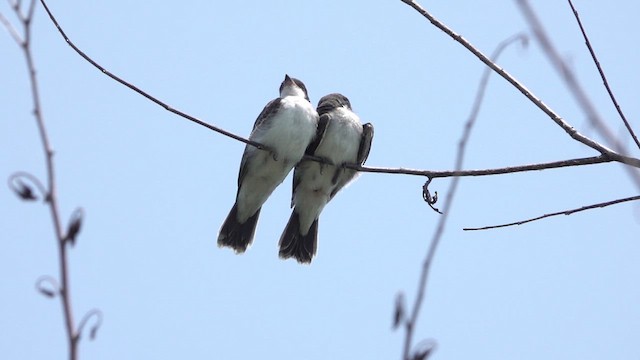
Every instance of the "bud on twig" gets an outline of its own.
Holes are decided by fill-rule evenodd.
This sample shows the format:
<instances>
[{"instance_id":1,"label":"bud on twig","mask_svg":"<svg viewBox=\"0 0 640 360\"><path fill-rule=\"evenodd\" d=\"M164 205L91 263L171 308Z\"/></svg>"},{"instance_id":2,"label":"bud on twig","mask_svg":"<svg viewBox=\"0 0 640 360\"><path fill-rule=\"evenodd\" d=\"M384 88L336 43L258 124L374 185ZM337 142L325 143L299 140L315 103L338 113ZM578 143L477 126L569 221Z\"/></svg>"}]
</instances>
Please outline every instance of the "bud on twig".
<instances>
[{"instance_id":1,"label":"bud on twig","mask_svg":"<svg viewBox=\"0 0 640 360\"><path fill-rule=\"evenodd\" d=\"M55 297L59 292L59 284L55 279L50 276L45 275L40 277L36 282L36 288L42 295L46 297L51 298ZM44 283L48 283L47 287Z\"/></svg>"},{"instance_id":2,"label":"bud on twig","mask_svg":"<svg viewBox=\"0 0 640 360\"><path fill-rule=\"evenodd\" d=\"M69 224L67 228L67 232L65 238L65 242L70 242L71 246L75 245L75 241L76 237L81 230L82 220L84 213L83 208L77 208L72 215Z\"/></svg>"},{"instance_id":3,"label":"bud on twig","mask_svg":"<svg viewBox=\"0 0 640 360\"><path fill-rule=\"evenodd\" d=\"M394 315L393 324L393 329L396 330L405 319L405 306L404 304L405 302L403 293L398 293L397 297L396 298Z\"/></svg>"},{"instance_id":4,"label":"bud on twig","mask_svg":"<svg viewBox=\"0 0 640 360\"><path fill-rule=\"evenodd\" d=\"M431 339L427 339L422 341L418 344L414 353L411 360L426 360L436 348L436 342Z\"/></svg>"},{"instance_id":5,"label":"bud on twig","mask_svg":"<svg viewBox=\"0 0 640 360\"><path fill-rule=\"evenodd\" d=\"M34 193L31 187L23 182L19 179L16 179L13 188L14 192L23 200L28 201L33 201L37 200L37 198Z\"/></svg>"}]
</instances>

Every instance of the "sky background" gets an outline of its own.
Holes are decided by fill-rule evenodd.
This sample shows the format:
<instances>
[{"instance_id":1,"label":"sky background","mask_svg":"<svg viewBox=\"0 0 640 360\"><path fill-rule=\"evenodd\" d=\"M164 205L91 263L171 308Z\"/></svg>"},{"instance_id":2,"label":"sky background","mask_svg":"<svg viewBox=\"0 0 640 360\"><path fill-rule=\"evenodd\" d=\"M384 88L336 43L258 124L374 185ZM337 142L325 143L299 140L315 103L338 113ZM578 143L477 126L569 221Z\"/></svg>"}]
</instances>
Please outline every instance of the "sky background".
<instances>
[{"instance_id":1,"label":"sky background","mask_svg":"<svg viewBox=\"0 0 640 360\"><path fill-rule=\"evenodd\" d=\"M394 299L399 291L412 303L422 262L439 217L421 199L422 177L365 173L327 205L320 219L318 255L309 267L277 258L277 242L290 214L291 176L273 194L263 207L253 246L242 256L216 246L217 232L234 201L238 168L244 145L171 114L101 74L69 49L38 5L33 28L33 46L46 124L53 145L63 225L78 205L87 212L80 236L70 254L71 293L76 322L93 307L105 313L103 325L92 343L85 334L80 345L81 359L399 359L405 332L391 330ZM453 167L457 144L475 95L484 64L401 1L222 1L144 2L112 1L50 2L51 9L73 41L106 68L179 109L245 137L263 106L276 95L285 73L305 82L313 104L330 91L346 94L363 121L375 124L375 136L368 166L447 170ZM462 179L442 242L433 265L426 298L416 330L416 339L433 338L439 345L433 359L638 359L640 326L640 206L630 203L493 231L465 232L461 228L496 224L639 194L621 165L607 164L576 168ZM33 282L42 275L57 276L57 255L48 208L40 203L23 203L5 186L0 186L0 356L4 359L65 359L67 354L60 303L37 294ZM598 155L574 141L503 79L492 76L478 121L468 145L465 169L501 167ZM640 48L636 45L638 2L575 1L620 104L636 130L640 132L638 95ZM0 34L0 179L22 169L45 179L44 157L33 117L26 67L18 47L4 29ZM505 38L530 30L513 1L422 1L425 8L488 55ZM611 128L633 148L604 90L567 3L547 1L534 6L558 48ZM526 49L513 45L498 62L583 134L600 139L534 42ZM430 186L444 200L450 179L437 179ZM1 2L0 11L16 23L7 2Z\"/></svg>"}]
</instances>

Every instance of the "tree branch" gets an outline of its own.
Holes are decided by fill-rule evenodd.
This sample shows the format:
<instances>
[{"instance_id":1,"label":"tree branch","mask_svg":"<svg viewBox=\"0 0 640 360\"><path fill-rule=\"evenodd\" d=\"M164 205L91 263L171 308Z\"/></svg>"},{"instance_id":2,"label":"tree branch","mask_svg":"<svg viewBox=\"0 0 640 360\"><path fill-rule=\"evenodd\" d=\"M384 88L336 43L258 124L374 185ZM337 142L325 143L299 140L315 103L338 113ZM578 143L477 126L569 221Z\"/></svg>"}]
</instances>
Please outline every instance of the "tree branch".
<instances>
[{"instance_id":1,"label":"tree branch","mask_svg":"<svg viewBox=\"0 0 640 360\"><path fill-rule=\"evenodd\" d=\"M591 123L609 143L613 144L616 151L606 148L598 143L595 144L602 146L601 152L607 155L614 160L625 163L621 160L627 152L624 146L609 129L601 118L592 102L591 102L584 89L579 83L577 78L571 69L561 57L551 41L540 21L527 0L516 0L525 18L528 22L533 32L535 37L553 66L560 75L588 119ZM640 173L631 168L625 168L638 187L640 190Z\"/></svg>"},{"instance_id":2,"label":"tree branch","mask_svg":"<svg viewBox=\"0 0 640 360\"><path fill-rule=\"evenodd\" d=\"M434 232L425 258L423 264L418 286L417 294L409 318L405 320L405 327L406 333L403 350L403 360L409 360L414 359L420 350L416 349L412 357L411 353L414 331L421 307L425 297L428 279L431 267L439 244L444 233L448 217L451 212L453 201L460 178L459 176L454 176L449 188L445 202L442 215ZM458 144L458 150L455 162L455 171L460 171L463 165L464 161L466 146L479 113L491 72L488 68L484 70L470 114L465 124L464 130ZM494 62L506 47L516 41L526 42L526 38L521 35L517 35L500 43L497 47L492 56ZM430 353L431 347L424 351L423 360Z\"/></svg>"},{"instance_id":3,"label":"tree branch","mask_svg":"<svg viewBox=\"0 0 640 360\"><path fill-rule=\"evenodd\" d=\"M361 172L424 176L430 178L438 178L459 177L496 175L530 171L537 171L549 169L606 163L615 161L604 155L599 156L573 159L552 162L488 169L466 170L452 170L438 171L414 169L402 168L390 168L358 166L353 164L347 164L344 166ZM625 161L628 165L640 168L640 160L635 158L625 157Z\"/></svg>"},{"instance_id":4,"label":"tree branch","mask_svg":"<svg viewBox=\"0 0 640 360\"><path fill-rule=\"evenodd\" d=\"M28 71L33 103L33 112L36 122L45 157L47 180L47 186L43 185L39 180L29 173L19 172L10 177L10 187L24 200L30 200L34 199L31 188L20 182L19 178L26 178L36 185L42 193L45 202L48 206L54 227L54 231L57 242L60 283L48 276L39 279L36 284L36 288L44 295L50 297L59 296L62 307L70 360L77 360L79 336L74 323L73 310L71 304L70 286L67 249L72 242L66 241L72 231L74 239L79 230L81 218L77 217L73 222L75 229L64 231L62 227L57 194L54 160L54 153L52 149L44 121L35 66L31 49L31 25L35 9L36 0L32 0L29 4L25 15L21 9L21 2L18 1L11 3L12 7L22 26L24 35L20 36L16 30L11 26L4 16L0 15L0 21L8 28L11 35L20 46L24 55ZM42 282L48 282L52 287L51 289L45 288ZM20 188L16 187L14 180L20 184Z\"/></svg>"},{"instance_id":5,"label":"tree branch","mask_svg":"<svg viewBox=\"0 0 640 360\"><path fill-rule=\"evenodd\" d=\"M66 34L48 7L44 0L40 0L48 15L67 44L78 54L105 75L139 94L168 111L202 126L226 136L263 150L272 151L267 146L240 136L210 124L204 121L172 107L168 104L160 100L132 84L112 73L88 56L73 43Z\"/></svg>"},{"instance_id":6,"label":"tree branch","mask_svg":"<svg viewBox=\"0 0 640 360\"><path fill-rule=\"evenodd\" d=\"M434 171L397 168L365 167L354 164L347 164L346 167L363 172L397 174L425 176L433 178L440 177L463 176L476 176L500 174L523 171L538 170L568 166L584 165L612 161L621 162L628 165L640 168L640 159L619 155L607 149L600 152L608 157L585 158L585 162L577 161L568 165L561 161L545 164L517 166L508 168L471 171ZM170 112L224 135L261 149L270 150L265 146L207 123L195 117L176 109L161 101L132 84L111 73L87 55L72 42L61 27L44 0L40 0L51 20L60 34L70 47L84 59L112 79L127 87ZM485 58L488 65L508 80L517 84L521 90L541 103L543 103L531 94L513 78L474 48L458 35L454 33L434 19L441 26L449 33L468 47L481 59ZM323 159L307 155L303 159L324 162ZM402 0L406 3L419 7L420 6L410 1ZM560 119L566 127L570 127ZM576 160L566 160L571 162Z\"/></svg>"},{"instance_id":7,"label":"tree branch","mask_svg":"<svg viewBox=\"0 0 640 360\"><path fill-rule=\"evenodd\" d=\"M22 47L24 43L24 41L17 31L1 12L0 15L0 22L7 30L11 36L18 45Z\"/></svg>"},{"instance_id":8,"label":"tree branch","mask_svg":"<svg viewBox=\"0 0 640 360\"><path fill-rule=\"evenodd\" d=\"M589 205L578 208L551 213L542 215L537 217L505 224L488 226L483 227L469 228L463 228L463 230L468 231L473 231L493 229L513 226L520 225L532 222L546 218L561 215L570 215L579 212L593 209L598 208L602 208L613 205L625 202L632 201L640 200L640 196L634 196L630 197Z\"/></svg>"},{"instance_id":9,"label":"tree branch","mask_svg":"<svg viewBox=\"0 0 640 360\"><path fill-rule=\"evenodd\" d=\"M510 74L490 59L460 35L456 33L438 20L425 9L413 0L400 0L411 7L432 23L432 24L466 48L481 61L520 91L521 93L548 116L572 138L597 151L610 157L612 160L621 162L626 164L622 159L627 157L581 134L563 119L540 99Z\"/></svg>"},{"instance_id":10,"label":"tree branch","mask_svg":"<svg viewBox=\"0 0 640 360\"><path fill-rule=\"evenodd\" d=\"M611 100L629 133L632 137L637 147L640 149L640 142L633 130L616 99L615 96L610 87L607 79L598 59L589 39L583 26L580 18L578 12L574 6L571 0L567 0L573 12L575 18L583 36L586 45L588 49L597 68L604 85Z\"/></svg>"}]
</instances>

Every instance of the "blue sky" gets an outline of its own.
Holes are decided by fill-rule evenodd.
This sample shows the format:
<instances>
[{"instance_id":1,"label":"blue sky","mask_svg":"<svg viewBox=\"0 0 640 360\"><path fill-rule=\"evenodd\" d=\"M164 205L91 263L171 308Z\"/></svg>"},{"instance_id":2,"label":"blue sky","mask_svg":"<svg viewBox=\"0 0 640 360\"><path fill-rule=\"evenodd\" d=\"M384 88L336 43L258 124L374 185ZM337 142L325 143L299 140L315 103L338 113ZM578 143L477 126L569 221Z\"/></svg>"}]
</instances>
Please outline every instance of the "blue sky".
<instances>
[{"instance_id":1,"label":"blue sky","mask_svg":"<svg viewBox=\"0 0 640 360\"><path fill-rule=\"evenodd\" d=\"M404 334L390 330L394 299L400 290L412 301L421 264L439 216L421 200L422 177L365 173L326 207L319 222L319 252L310 267L277 258L277 241L289 217L290 176L263 207L253 246L241 257L216 246L217 232L233 203L243 145L172 115L104 76L71 51L38 6L33 32L33 47L48 130L54 147L60 202L64 220L80 205L86 213L83 229L70 256L71 288L76 318L96 306L104 312L104 322L94 343L83 337L79 354L85 359L296 359L399 358ZM363 120L374 124L376 133L368 165L443 170L452 169L459 137L473 100L484 65L401 1L246 1L242 3L198 1L149 3L116 0L49 4L72 40L102 65L173 106L237 134L247 136L260 109L275 96L285 73L305 81L312 103L331 91L346 94ZM431 275L426 299L415 336L437 340L436 359L602 359L638 359L637 336L640 330L639 206L631 203L494 231L463 232L462 227L499 224L639 193L621 166L606 164L579 168L463 179ZM48 210L41 204L21 203L6 187L0 190L0 228L3 234L0 256L0 355L7 359L64 359L66 355L60 304L35 293L34 282L40 275L57 275L57 257ZM597 155L574 141L505 81L493 75L469 146L465 168L489 168ZM35 125L24 62L19 50L6 32L0 38L0 100L4 111L0 123L0 178L22 169L45 178L44 159ZM632 43L638 3L575 3L622 107L637 130L640 49ZM529 29L512 1L472 2L422 2L426 8L488 55L501 40ZM577 75L610 127L632 145L605 93L566 2L537 2L535 8L558 48ZM510 47L498 62L582 133L600 139L534 42L526 49ZM431 184L443 200L450 180L441 179ZM13 19L8 4L1 3L0 12Z\"/></svg>"}]
</instances>

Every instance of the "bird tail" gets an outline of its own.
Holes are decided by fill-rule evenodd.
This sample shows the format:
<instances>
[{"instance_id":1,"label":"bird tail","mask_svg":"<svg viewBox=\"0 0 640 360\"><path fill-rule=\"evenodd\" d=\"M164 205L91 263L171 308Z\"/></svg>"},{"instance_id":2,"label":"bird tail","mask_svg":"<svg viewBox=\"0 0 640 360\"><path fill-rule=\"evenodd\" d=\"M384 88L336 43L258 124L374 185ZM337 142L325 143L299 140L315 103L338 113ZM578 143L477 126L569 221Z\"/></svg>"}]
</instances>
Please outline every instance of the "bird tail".
<instances>
[{"instance_id":1,"label":"bird tail","mask_svg":"<svg viewBox=\"0 0 640 360\"><path fill-rule=\"evenodd\" d=\"M254 235L261 208L258 209L254 215L247 219L244 223L240 223L237 219L237 206L235 203L222 226L219 233L217 243L219 247L232 247L236 253L243 253L252 242Z\"/></svg>"},{"instance_id":2,"label":"bird tail","mask_svg":"<svg viewBox=\"0 0 640 360\"><path fill-rule=\"evenodd\" d=\"M294 210L280 239L279 244L280 249L279 254L280 258L285 259L293 257L300 263L311 263L311 261L316 252L317 246L318 223L318 219L315 219L306 235L302 235L300 232L300 222L298 212L297 214Z\"/></svg>"}]
</instances>

